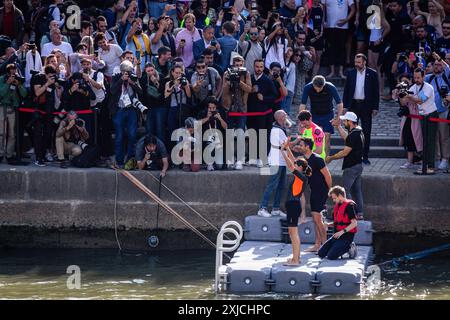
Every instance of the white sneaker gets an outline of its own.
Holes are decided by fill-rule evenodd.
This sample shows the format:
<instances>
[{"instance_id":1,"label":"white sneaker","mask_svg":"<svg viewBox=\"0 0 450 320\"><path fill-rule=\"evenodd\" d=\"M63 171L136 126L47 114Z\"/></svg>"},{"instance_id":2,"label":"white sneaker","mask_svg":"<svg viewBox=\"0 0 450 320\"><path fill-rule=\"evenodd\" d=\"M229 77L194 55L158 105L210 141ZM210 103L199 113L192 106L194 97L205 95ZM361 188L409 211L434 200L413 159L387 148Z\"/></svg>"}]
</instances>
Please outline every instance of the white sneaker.
<instances>
[{"instance_id":1,"label":"white sneaker","mask_svg":"<svg viewBox=\"0 0 450 320\"><path fill-rule=\"evenodd\" d=\"M34 148L33 147L31 148L27 151L24 153L29 154L34 154Z\"/></svg>"},{"instance_id":2,"label":"white sneaker","mask_svg":"<svg viewBox=\"0 0 450 320\"><path fill-rule=\"evenodd\" d=\"M286 218L287 217L286 213L285 213L278 209L279 210L272 210L271 212L271 216L275 216L278 217L278 216L282 218Z\"/></svg>"},{"instance_id":3,"label":"white sneaker","mask_svg":"<svg viewBox=\"0 0 450 320\"><path fill-rule=\"evenodd\" d=\"M230 170L234 169L234 162L228 161L227 162L227 169Z\"/></svg>"},{"instance_id":4,"label":"white sneaker","mask_svg":"<svg viewBox=\"0 0 450 320\"><path fill-rule=\"evenodd\" d=\"M413 168L414 165L412 163L408 162L407 162L401 166L399 167L402 169L409 169Z\"/></svg>"},{"instance_id":5,"label":"white sneaker","mask_svg":"<svg viewBox=\"0 0 450 320\"><path fill-rule=\"evenodd\" d=\"M248 165L251 166L256 166L257 164L257 160L253 159L251 159L248 161Z\"/></svg>"},{"instance_id":6,"label":"white sneaker","mask_svg":"<svg viewBox=\"0 0 450 320\"><path fill-rule=\"evenodd\" d=\"M54 162L54 159L52 155L53 154L47 153L45 157L45 161L48 162Z\"/></svg>"},{"instance_id":7,"label":"white sneaker","mask_svg":"<svg viewBox=\"0 0 450 320\"><path fill-rule=\"evenodd\" d=\"M241 170L243 169L243 165L241 161L237 161L235 166L235 170Z\"/></svg>"},{"instance_id":8,"label":"white sneaker","mask_svg":"<svg viewBox=\"0 0 450 320\"><path fill-rule=\"evenodd\" d=\"M267 211L268 210L264 208L260 208L257 214L259 216L267 218L271 217L271 214Z\"/></svg>"},{"instance_id":9,"label":"white sneaker","mask_svg":"<svg viewBox=\"0 0 450 320\"><path fill-rule=\"evenodd\" d=\"M262 168L264 166L262 160L258 159L257 162L257 164L256 164L258 168Z\"/></svg>"},{"instance_id":10,"label":"white sneaker","mask_svg":"<svg viewBox=\"0 0 450 320\"><path fill-rule=\"evenodd\" d=\"M444 159L442 159L438 167L439 170L446 170L450 167L449 166L448 160Z\"/></svg>"},{"instance_id":11,"label":"white sneaker","mask_svg":"<svg viewBox=\"0 0 450 320\"><path fill-rule=\"evenodd\" d=\"M208 164L207 167L207 171L214 171L215 170L213 165L212 164Z\"/></svg>"}]
</instances>

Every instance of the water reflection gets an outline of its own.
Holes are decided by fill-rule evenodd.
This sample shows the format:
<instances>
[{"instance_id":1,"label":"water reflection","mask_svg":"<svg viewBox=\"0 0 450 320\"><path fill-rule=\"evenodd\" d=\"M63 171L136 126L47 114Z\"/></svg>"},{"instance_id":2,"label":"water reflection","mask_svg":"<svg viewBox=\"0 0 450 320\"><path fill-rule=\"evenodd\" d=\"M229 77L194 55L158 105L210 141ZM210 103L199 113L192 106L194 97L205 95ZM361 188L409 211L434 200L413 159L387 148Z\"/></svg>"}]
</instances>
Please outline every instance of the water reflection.
<instances>
[{"instance_id":1,"label":"water reflection","mask_svg":"<svg viewBox=\"0 0 450 320\"><path fill-rule=\"evenodd\" d=\"M0 251L0 299L216 299L305 299L450 299L450 260L445 258L421 260L397 270L392 269L382 273L382 280L380 286L366 288L361 296L297 295L276 295L270 294L237 296L239 295L224 295L215 297L212 287L214 280L214 251L191 251L158 253L154 255L120 255L114 250L87 250L59 249L45 250L16 249ZM78 265L81 270L81 288L77 290L67 290L66 280L70 276L66 272L68 265Z\"/></svg>"}]
</instances>

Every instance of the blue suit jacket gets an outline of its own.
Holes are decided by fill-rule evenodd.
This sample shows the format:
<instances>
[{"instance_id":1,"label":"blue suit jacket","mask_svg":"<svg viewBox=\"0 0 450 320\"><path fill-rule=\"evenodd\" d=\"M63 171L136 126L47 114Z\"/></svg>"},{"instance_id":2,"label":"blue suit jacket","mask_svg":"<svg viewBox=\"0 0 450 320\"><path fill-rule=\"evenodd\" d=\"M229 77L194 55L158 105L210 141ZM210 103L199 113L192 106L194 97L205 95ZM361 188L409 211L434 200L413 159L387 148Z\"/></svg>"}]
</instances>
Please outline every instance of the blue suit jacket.
<instances>
[{"instance_id":1,"label":"blue suit jacket","mask_svg":"<svg viewBox=\"0 0 450 320\"><path fill-rule=\"evenodd\" d=\"M206 49L205 46L203 38L198 40L193 43L193 51L194 59L196 60L202 55L204 50Z\"/></svg>"},{"instance_id":2,"label":"blue suit jacket","mask_svg":"<svg viewBox=\"0 0 450 320\"><path fill-rule=\"evenodd\" d=\"M379 108L379 85L378 76L376 71L367 67L366 66L366 71L364 88L365 104L364 102L367 111L378 110ZM357 73L356 69L352 69L347 72L347 77L344 88L343 98L344 108L350 109L352 105L352 100L354 95L356 84L356 77Z\"/></svg>"}]
</instances>

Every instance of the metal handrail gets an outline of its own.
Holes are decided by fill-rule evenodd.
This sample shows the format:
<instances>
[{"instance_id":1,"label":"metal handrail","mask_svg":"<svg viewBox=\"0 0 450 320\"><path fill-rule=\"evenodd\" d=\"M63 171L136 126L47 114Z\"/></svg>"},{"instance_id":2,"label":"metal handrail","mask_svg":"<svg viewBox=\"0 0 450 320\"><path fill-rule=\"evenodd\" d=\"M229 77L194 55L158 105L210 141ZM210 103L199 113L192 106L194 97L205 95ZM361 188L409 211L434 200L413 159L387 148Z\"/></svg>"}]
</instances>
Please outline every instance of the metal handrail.
<instances>
[{"instance_id":1,"label":"metal handrail","mask_svg":"<svg viewBox=\"0 0 450 320\"><path fill-rule=\"evenodd\" d=\"M231 252L236 250L239 246L241 240L243 236L243 228L238 222L234 221L228 221L222 226L217 237L216 248L216 255L215 278L215 284L214 288L216 293L218 293L220 288L220 278L222 275L218 273L220 268L223 264L223 258L224 252ZM231 239L225 240L224 237L226 233L230 233L235 236L235 239Z\"/></svg>"}]
</instances>

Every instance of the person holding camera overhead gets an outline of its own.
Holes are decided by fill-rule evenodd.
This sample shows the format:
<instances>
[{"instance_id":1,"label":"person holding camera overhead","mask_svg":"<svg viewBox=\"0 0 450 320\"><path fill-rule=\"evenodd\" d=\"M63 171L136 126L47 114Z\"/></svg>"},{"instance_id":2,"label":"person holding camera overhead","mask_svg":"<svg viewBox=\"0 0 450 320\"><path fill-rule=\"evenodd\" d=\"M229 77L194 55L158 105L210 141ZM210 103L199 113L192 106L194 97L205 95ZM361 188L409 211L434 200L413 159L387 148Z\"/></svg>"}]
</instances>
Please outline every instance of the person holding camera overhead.
<instances>
[{"instance_id":1,"label":"person holding camera overhead","mask_svg":"<svg viewBox=\"0 0 450 320\"><path fill-rule=\"evenodd\" d=\"M440 119L447 119L449 111L445 101L446 97L449 93L450 83L450 69L448 64L437 54L433 52L433 57L435 60L433 64L433 74L425 76L425 81L433 86L435 93L435 101ZM436 163L439 170L447 170L449 166L448 164L449 160L449 125L446 123L437 123L436 156Z\"/></svg>"},{"instance_id":2,"label":"person holding camera overhead","mask_svg":"<svg viewBox=\"0 0 450 320\"><path fill-rule=\"evenodd\" d=\"M424 117L421 121L422 127L422 131L427 133L426 136L426 141L424 141L424 152L422 161L425 161L427 169L425 174L433 174L435 166L435 151L436 139L437 123L428 121L431 118L438 118L439 116L435 102L435 94L433 86L425 82L425 74L423 69L418 68L414 70L414 80L415 84L410 88L410 92L405 97L408 101L417 105L419 110L419 114ZM419 169L417 173L421 173L422 169Z\"/></svg>"},{"instance_id":3,"label":"person holding camera overhead","mask_svg":"<svg viewBox=\"0 0 450 320\"><path fill-rule=\"evenodd\" d=\"M45 151L51 149L53 124L52 119L52 112L54 112L57 101L61 100L64 89L62 83L57 81L57 71L53 65L47 65L44 69L44 73L37 74L32 78L31 83L33 90L34 103L36 107L36 111L34 114L34 118L30 124L33 128L33 137L36 159L35 164L38 166L45 166L44 160L45 156Z\"/></svg>"},{"instance_id":4,"label":"person holding camera overhead","mask_svg":"<svg viewBox=\"0 0 450 320\"><path fill-rule=\"evenodd\" d=\"M242 54L245 61L245 66L250 74L254 73L253 65L253 61L257 59L261 59L263 52L263 46L259 43L258 38L259 32L258 27L254 26L251 27L249 24L245 24L244 31L241 35L239 41L239 48ZM247 36L249 36L249 40L245 40Z\"/></svg>"},{"instance_id":5,"label":"person holding camera overhead","mask_svg":"<svg viewBox=\"0 0 450 320\"><path fill-rule=\"evenodd\" d=\"M276 62L280 63L282 69L285 68L285 55L289 42L287 38L288 34L287 29L285 29L280 21L278 21L273 24L271 28L272 32L266 38L264 41L265 50L266 52L265 62L265 66L268 70L272 62Z\"/></svg>"},{"instance_id":6,"label":"person holding camera overhead","mask_svg":"<svg viewBox=\"0 0 450 320\"><path fill-rule=\"evenodd\" d=\"M25 79L18 74L17 67L13 64L9 64L6 68L6 74L0 77L0 137L1 135L0 144L0 164L5 156L8 163L11 163L14 154L16 134L15 130L16 122L16 114L15 109L19 107L20 101L27 96L27 89L24 87Z\"/></svg>"},{"instance_id":7,"label":"person holding camera overhead","mask_svg":"<svg viewBox=\"0 0 450 320\"><path fill-rule=\"evenodd\" d=\"M397 114L401 118L400 129L400 146L404 146L407 152L407 162L399 167L402 169L408 169L413 168L414 158L414 152L422 152L423 148L423 140L420 120L407 117L409 115L419 115L419 111L417 105L405 99L411 85L411 77L407 74L406 74L399 77L399 83L393 91L392 93L392 97L397 100L400 106L399 111Z\"/></svg>"},{"instance_id":8,"label":"person holding camera overhead","mask_svg":"<svg viewBox=\"0 0 450 320\"><path fill-rule=\"evenodd\" d=\"M127 157L129 161L135 154L135 146L137 130L137 109L143 112L147 109L139 101L137 97L143 93L137 77L134 73L134 68L132 63L125 59L120 65L120 73L113 76L111 88L111 94L109 107L112 116L115 129L115 160L118 167L123 167L124 163L124 130L127 129Z\"/></svg>"},{"instance_id":9,"label":"person holding camera overhead","mask_svg":"<svg viewBox=\"0 0 450 320\"><path fill-rule=\"evenodd\" d=\"M77 113L74 111L69 111L67 114L65 119L61 121L58 128L56 132L56 148L58 160L61 168L68 168L68 163L65 158L65 154L69 154L69 159L77 156L81 154L84 149L87 145L86 142L89 138L89 134L85 127L85 122L81 119L79 119Z\"/></svg>"},{"instance_id":10,"label":"person holding camera overhead","mask_svg":"<svg viewBox=\"0 0 450 320\"><path fill-rule=\"evenodd\" d=\"M183 69L180 65L175 65L170 72L170 76L165 86L164 97L169 108L168 120L169 140L171 143L171 150L174 145L170 138L173 132L177 129L181 127L185 120L192 112L191 108L188 106L189 100L192 96L189 82L183 73Z\"/></svg>"}]
</instances>

